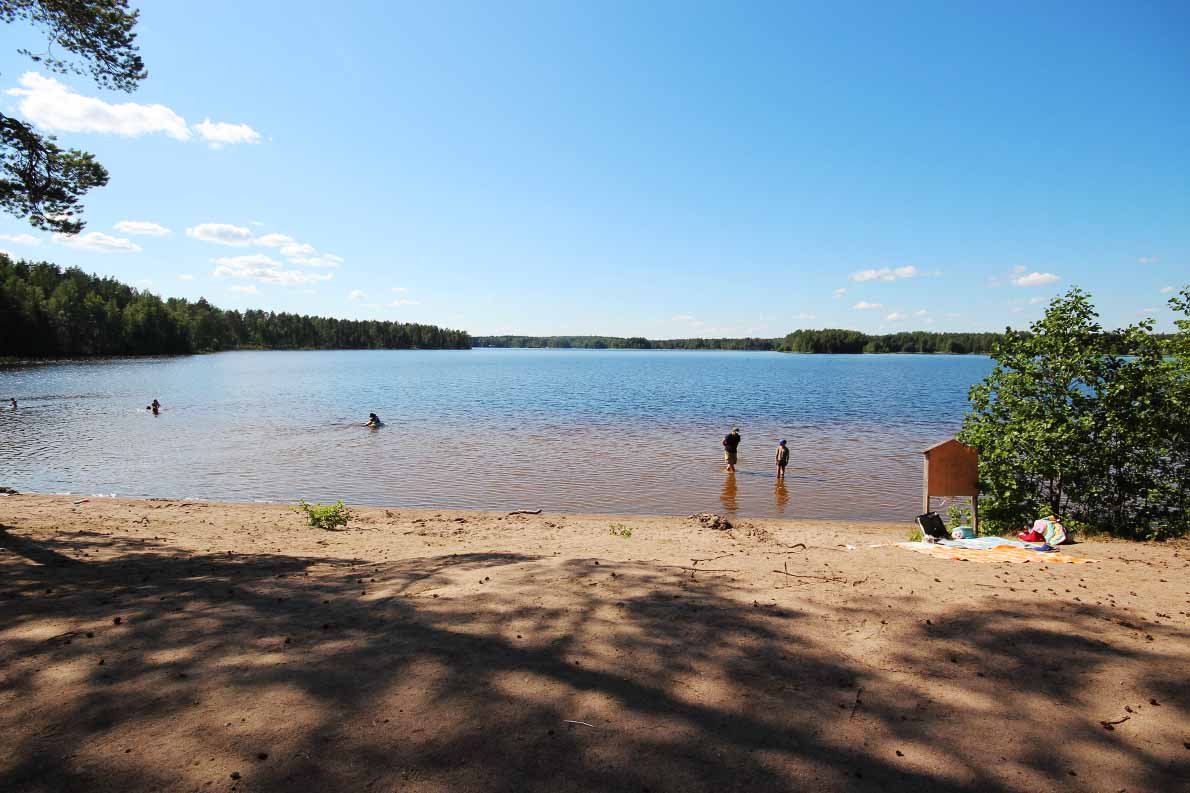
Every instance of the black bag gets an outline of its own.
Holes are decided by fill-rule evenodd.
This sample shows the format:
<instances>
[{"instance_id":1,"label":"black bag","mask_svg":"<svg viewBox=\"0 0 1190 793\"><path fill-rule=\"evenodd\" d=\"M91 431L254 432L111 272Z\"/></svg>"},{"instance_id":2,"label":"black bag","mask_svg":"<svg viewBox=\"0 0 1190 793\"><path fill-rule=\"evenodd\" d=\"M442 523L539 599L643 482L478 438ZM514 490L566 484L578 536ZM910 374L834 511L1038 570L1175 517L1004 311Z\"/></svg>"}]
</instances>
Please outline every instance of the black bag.
<instances>
[{"instance_id":1,"label":"black bag","mask_svg":"<svg viewBox=\"0 0 1190 793\"><path fill-rule=\"evenodd\" d=\"M950 535L943 521L937 512L931 511L916 517L915 522L922 531L924 535L940 539L950 539Z\"/></svg>"}]
</instances>

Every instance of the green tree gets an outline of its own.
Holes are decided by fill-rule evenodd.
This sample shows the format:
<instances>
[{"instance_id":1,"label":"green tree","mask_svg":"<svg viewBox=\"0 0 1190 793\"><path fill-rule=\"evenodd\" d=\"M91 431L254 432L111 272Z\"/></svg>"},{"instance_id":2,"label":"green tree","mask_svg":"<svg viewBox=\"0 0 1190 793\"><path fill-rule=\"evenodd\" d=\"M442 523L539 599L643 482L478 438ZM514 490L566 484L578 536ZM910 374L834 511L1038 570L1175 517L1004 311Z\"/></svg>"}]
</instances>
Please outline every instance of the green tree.
<instances>
[{"instance_id":1,"label":"green tree","mask_svg":"<svg viewBox=\"0 0 1190 793\"><path fill-rule=\"evenodd\" d=\"M127 0L0 0L0 23L28 22L45 33L49 42L79 60L70 60L24 50L19 51L54 72L88 73L99 86L131 93L146 75L133 32L139 12L129 9ZM107 184L108 172L88 152L60 148L53 137L42 136L26 123L0 113L0 204L6 212L28 220L33 226L64 233L78 233L84 225L76 216L81 208L81 197L90 189Z\"/></svg>"},{"instance_id":2,"label":"green tree","mask_svg":"<svg viewBox=\"0 0 1190 793\"><path fill-rule=\"evenodd\" d=\"M1152 538L1183 534L1187 529L1190 450L1190 367L1185 356L1190 320L1179 320L1179 333L1167 338L1154 334L1151 319L1115 332L1104 332L1087 294L1076 288L1051 303L1044 317L1025 334L1008 330L992 354L997 364L989 376L969 392L971 407L959 439L980 450L981 515L995 528L1020 527L1041 514L1053 513L1124 536ZM1170 304L1186 313L1190 299L1185 291Z\"/></svg>"}]
</instances>

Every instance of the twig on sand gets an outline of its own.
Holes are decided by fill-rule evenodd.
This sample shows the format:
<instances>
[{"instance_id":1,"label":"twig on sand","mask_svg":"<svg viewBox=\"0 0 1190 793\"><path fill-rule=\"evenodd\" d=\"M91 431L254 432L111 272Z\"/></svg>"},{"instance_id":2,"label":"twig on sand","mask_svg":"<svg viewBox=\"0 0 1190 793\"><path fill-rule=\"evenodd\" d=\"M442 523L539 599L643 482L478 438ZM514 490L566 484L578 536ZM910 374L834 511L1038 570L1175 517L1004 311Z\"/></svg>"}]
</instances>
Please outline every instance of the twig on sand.
<instances>
[{"instance_id":1,"label":"twig on sand","mask_svg":"<svg viewBox=\"0 0 1190 793\"><path fill-rule=\"evenodd\" d=\"M862 703L860 698L863 691L863 687L859 687L856 692L855 701L852 708L849 718L849 720L854 718L855 715L858 708Z\"/></svg>"},{"instance_id":2,"label":"twig on sand","mask_svg":"<svg viewBox=\"0 0 1190 793\"><path fill-rule=\"evenodd\" d=\"M800 542L792 544L788 544L777 541L775 541L778 546L791 549L791 550L801 548L799 549L806 550L808 545Z\"/></svg>"},{"instance_id":3,"label":"twig on sand","mask_svg":"<svg viewBox=\"0 0 1190 793\"><path fill-rule=\"evenodd\" d=\"M1109 731L1114 730L1114 725L1122 724L1130 719L1130 716L1126 716L1118 720L1112 721L1101 721L1099 722L1103 728Z\"/></svg>"},{"instance_id":4,"label":"twig on sand","mask_svg":"<svg viewBox=\"0 0 1190 793\"><path fill-rule=\"evenodd\" d=\"M507 513L508 516L523 515L538 515L542 513L542 509L538 509L534 510L515 510Z\"/></svg>"},{"instance_id":5,"label":"twig on sand","mask_svg":"<svg viewBox=\"0 0 1190 793\"><path fill-rule=\"evenodd\" d=\"M563 720L564 723L579 724L590 727L595 728L595 725L588 723L584 721L570 720Z\"/></svg>"},{"instance_id":6,"label":"twig on sand","mask_svg":"<svg viewBox=\"0 0 1190 793\"><path fill-rule=\"evenodd\" d=\"M708 558L692 558L692 562L695 566L700 562L707 562L712 561L723 558L729 557L735 555L731 553Z\"/></svg>"},{"instance_id":7,"label":"twig on sand","mask_svg":"<svg viewBox=\"0 0 1190 793\"><path fill-rule=\"evenodd\" d=\"M826 576L807 574L800 574L790 573L786 570L773 570L772 572L793 578L818 580L825 582L846 582L846 579L838 576Z\"/></svg>"}]
</instances>

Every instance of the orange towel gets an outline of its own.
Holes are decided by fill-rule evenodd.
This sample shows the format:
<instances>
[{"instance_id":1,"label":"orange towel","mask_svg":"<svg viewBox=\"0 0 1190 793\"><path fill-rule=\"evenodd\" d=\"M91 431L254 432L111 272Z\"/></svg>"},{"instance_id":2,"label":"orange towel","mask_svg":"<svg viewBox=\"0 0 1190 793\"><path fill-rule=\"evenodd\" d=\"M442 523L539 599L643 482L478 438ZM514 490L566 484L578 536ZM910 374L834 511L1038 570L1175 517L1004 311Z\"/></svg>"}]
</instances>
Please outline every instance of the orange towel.
<instances>
[{"instance_id":1,"label":"orange towel","mask_svg":"<svg viewBox=\"0 0 1190 793\"><path fill-rule=\"evenodd\" d=\"M1040 552L1014 546L1002 546L994 548L978 550L946 547L933 544L904 542L896 544L901 548L927 554L937 558L962 561L1027 563L1034 562L1057 564L1072 564L1093 563L1099 560L1067 556L1058 552Z\"/></svg>"}]
</instances>

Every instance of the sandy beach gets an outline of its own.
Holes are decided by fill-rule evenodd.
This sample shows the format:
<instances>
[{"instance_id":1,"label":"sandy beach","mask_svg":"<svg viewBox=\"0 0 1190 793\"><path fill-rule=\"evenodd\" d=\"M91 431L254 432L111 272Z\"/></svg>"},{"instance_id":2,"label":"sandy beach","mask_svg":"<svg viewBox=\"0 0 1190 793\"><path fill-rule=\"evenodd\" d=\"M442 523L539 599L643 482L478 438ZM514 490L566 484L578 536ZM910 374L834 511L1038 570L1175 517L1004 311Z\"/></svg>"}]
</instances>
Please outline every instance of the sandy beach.
<instances>
[{"instance_id":1,"label":"sandy beach","mask_svg":"<svg viewBox=\"0 0 1190 793\"><path fill-rule=\"evenodd\" d=\"M0 498L0 789L7 791L644 791L1174 791L1190 785L1190 575L1190 543L1081 542L1061 552L1097 564L985 564L937 559L895 547L910 526L742 519L728 531L685 518L363 509L344 531L315 530L287 506L17 495Z\"/></svg>"}]
</instances>

